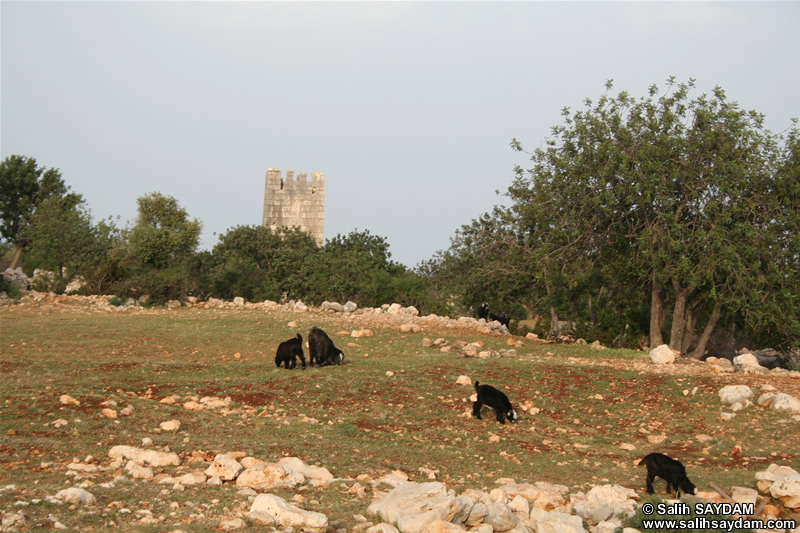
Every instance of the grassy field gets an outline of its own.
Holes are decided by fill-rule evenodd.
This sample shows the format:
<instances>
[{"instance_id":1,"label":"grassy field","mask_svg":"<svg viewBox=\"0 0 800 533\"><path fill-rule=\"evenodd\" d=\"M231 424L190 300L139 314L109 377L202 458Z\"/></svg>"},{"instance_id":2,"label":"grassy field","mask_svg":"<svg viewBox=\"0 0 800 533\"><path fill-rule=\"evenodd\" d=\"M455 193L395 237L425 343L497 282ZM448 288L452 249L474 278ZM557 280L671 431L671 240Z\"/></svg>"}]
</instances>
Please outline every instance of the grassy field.
<instances>
[{"instance_id":1,"label":"grassy field","mask_svg":"<svg viewBox=\"0 0 800 533\"><path fill-rule=\"evenodd\" d=\"M0 490L0 510L25 514L24 532L52 526L51 515L74 531L123 527L124 531L214 531L219 521L249 510L249 502L230 485L189 487L179 493L149 481L113 481L121 471L103 471L78 480L67 472L66 464L92 456L99 466L107 465L109 447L121 444L140 446L145 437L183 457L178 471L195 469L189 458L212 459L216 453L239 451L269 462L290 455L327 468L338 478L377 477L399 469L418 482L429 479L425 469L438 472L437 478L458 492L467 488L492 489L500 477L521 482L549 481L585 491L594 484L616 483L644 493L644 468L635 465L647 452L662 451L682 460L692 481L705 491L711 481L722 487L755 487L754 474L774 462L799 468L798 421L787 415L752 406L730 421L721 421L718 389L727 384L748 384L754 389L768 382L783 392L800 396L800 379L711 374L702 363L676 365L667 373L657 371L644 353L624 350L593 351L587 346L546 344L524 340L515 357L484 359L459 357L457 350L447 354L423 346L422 338L484 343L484 349L508 349L506 336L427 325L419 333L402 333L390 324L319 313L266 312L262 310L175 310L130 314L104 313L32 305L0 309L0 488L15 484L16 489ZM274 367L276 345L300 332L305 338L311 326L323 327L347 355L344 366L287 370ZM327 514L334 526L351 530L371 500L369 483L365 499L347 492L353 482L336 482L326 488L302 487L298 496L304 508ZM499 425L486 407L482 421L470 417L472 387L455 384L460 374L505 390L521 418L517 424ZM92 508L71 508L48 503L45 498L85 480L99 502ZM184 410L182 402L207 396L231 397L231 412ZM111 419L101 413L105 407L118 411L130 404L134 414ZM372 329L372 337L352 338L335 335L364 327ZM158 424L175 418L182 423L178 432L162 432ZM61 405L62 393L76 398L81 405ZM181 398L172 406L158 401L173 394ZM647 436L666 435L663 444L650 444ZM291 500L295 492L277 491L278 495ZM138 525L146 516L153 516L152 525ZM522 405L535 406L537 414L521 410ZM60 418L69 422L58 428L52 423Z\"/></svg>"}]
</instances>

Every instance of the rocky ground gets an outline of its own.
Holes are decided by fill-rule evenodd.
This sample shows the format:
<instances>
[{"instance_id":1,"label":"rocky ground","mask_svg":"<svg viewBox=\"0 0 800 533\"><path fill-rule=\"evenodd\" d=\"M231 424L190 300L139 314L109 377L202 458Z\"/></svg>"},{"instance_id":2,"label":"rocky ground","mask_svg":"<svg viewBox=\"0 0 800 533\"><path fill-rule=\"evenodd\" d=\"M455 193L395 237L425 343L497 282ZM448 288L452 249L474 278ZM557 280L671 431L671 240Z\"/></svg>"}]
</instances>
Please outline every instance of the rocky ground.
<instances>
[{"instance_id":1,"label":"rocky ground","mask_svg":"<svg viewBox=\"0 0 800 533\"><path fill-rule=\"evenodd\" d=\"M436 533L441 531L514 532L585 531L607 533L622 527L623 521L641 507L641 497L631 489L615 485L598 485L587 491L572 492L565 486L552 483L517 483L512 479L496 479L496 487L490 491L467 490L459 493L438 480L436 471L421 472L412 480L400 471L375 479L366 474L353 478L335 478L323 465L311 466L294 457L273 462L234 451L213 455L179 456L145 438L139 447L114 446L105 457L82 456L59 468L70 474L70 486L41 498L29 498L27 489L11 483L0 490L15 502L2 510L1 531L31 531L43 528L69 529L62 516L80 513L103 516L97 529L125 529L124 523L154 531L235 530L309 531L315 533L350 530L371 533ZM471 339L484 334L509 334L499 323L490 324L470 318L420 317L414 308L389 305L374 309L347 309L329 305L311 310L301 302L248 304L242 301L176 302L164 308L146 308L136 305L110 305L107 297L60 296L29 292L18 304L5 301L11 312L51 313L63 309L88 313L173 314L179 307L210 308L232 312L242 309L274 310L337 314L344 325L338 336L356 338L371 335L371 328L389 327L404 331L424 331L432 325L450 330L455 337ZM755 408L783 410L796 425L800 422L800 373L756 368L757 363L701 362L678 357L668 363L638 360L568 357L563 364L581 367L606 367L679 379L688 376L711 376L719 387L723 417L747 416ZM754 473L758 488L704 492L689 501L754 504L761 518L797 518L800 507L800 474L791 468L774 465ZM363 511L353 515L355 525L343 528L324 514L304 509L309 494L321 489L342 492L363 503ZM423 338L424 348L455 356L485 358L516 357L516 349L526 342L545 342L534 338L508 337L507 350L483 350L482 342L450 342L440 338ZM146 484L164 497L164 502L130 508L111 505L99 510L93 491L121 490L131 484ZM154 401L182 404L185 410L215 410L260 417L255 408L212 395L197 398L153 397ZM189 487L205 487L213 497L166 503L166 496L183 492ZM49 524L26 521L26 508L39 505L52 506ZM110 418L131 415L111 404L102 414ZM180 426L165 420L160 430L173 433ZM236 494L229 503L218 497L220 489ZM776 403L779 393L799 402ZM73 406L76 399L66 394L59 401ZM691 396L697 391L687 388L682 394ZM540 357L556 357L551 351ZM301 423L320 423L311 419Z\"/></svg>"}]
</instances>

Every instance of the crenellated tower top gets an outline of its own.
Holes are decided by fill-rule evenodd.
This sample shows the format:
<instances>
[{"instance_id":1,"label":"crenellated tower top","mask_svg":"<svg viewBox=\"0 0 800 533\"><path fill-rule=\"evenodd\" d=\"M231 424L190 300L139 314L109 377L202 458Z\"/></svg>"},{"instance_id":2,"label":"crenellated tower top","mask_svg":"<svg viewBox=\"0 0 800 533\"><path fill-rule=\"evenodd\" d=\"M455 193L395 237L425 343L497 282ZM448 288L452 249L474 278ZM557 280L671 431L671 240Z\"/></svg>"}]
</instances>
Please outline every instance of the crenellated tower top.
<instances>
[{"instance_id":1,"label":"crenellated tower top","mask_svg":"<svg viewBox=\"0 0 800 533\"><path fill-rule=\"evenodd\" d=\"M287 169L285 179L279 169L268 168L266 174L263 219L262 224L274 230L283 226L288 227L297 226L312 236L319 246L323 244L324 234L324 189L325 181L324 174L319 172L312 172L310 181L306 173L299 173L295 178L293 169Z\"/></svg>"}]
</instances>

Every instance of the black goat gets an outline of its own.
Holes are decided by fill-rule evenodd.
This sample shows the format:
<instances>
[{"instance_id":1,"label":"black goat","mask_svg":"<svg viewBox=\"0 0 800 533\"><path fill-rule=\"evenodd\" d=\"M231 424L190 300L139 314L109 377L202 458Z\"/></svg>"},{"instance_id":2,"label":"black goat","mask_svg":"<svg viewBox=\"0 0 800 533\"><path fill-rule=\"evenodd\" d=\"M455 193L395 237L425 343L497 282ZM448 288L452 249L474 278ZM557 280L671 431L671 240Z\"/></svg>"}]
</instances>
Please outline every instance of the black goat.
<instances>
[{"instance_id":1,"label":"black goat","mask_svg":"<svg viewBox=\"0 0 800 533\"><path fill-rule=\"evenodd\" d=\"M296 337L283 342L279 346L276 353L275 360L276 365L279 369L282 363L284 364L286 369L295 368L296 366L296 360L298 356L302 363L302 368L305 369L306 365L302 344L302 336L298 333Z\"/></svg>"},{"instance_id":2,"label":"black goat","mask_svg":"<svg viewBox=\"0 0 800 533\"><path fill-rule=\"evenodd\" d=\"M672 489L676 491L676 498L679 498L682 490L684 494L697 494L697 487L689 480L686 474L685 468L680 461L671 458L661 453L650 453L639 462L639 466L646 465L647 470L646 485L648 494L654 494L653 483L655 477L659 477L667 481L667 493L671 493Z\"/></svg>"},{"instance_id":3,"label":"black goat","mask_svg":"<svg viewBox=\"0 0 800 533\"><path fill-rule=\"evenodd\" d=\"M490 320L499 322L508 328L510 324L510 321L505 312L498 315L490 312L489 315Z\"/></svg>"},{"instance_id":4,"label":"black goat","mask_svg":"<svg viewBox=\"0 0 800 533\"><path fill-rule=\"evenodd\" d=\"M482 420L480 413L481 408L484 404L495 410L497 420L504 425L506 419L513 423L517 421L517 415L506 395L501 391L489 385L481 385L476 380L475 385L477 396L477 400L473 405L473 411L472 415Z\"/></svg>"},{"instance_id":5,"label":"black goat","mask_svg":"<svg viewBox=\"0 0 800 533\"><path fill-rule=\"evenodd\" d=\"M336 348L332 341L324 331L316 327L312 327L309 334L309 342L310 364L319 366L338 365L343 363L345 355L340 349Z\"/></svg>"},{"instance_id":6,"label":"black goat","mask_svg":"<svg viewBox=\"0 0 800 533\"><path fill-rule=\"evenodd\" d=\"M477 312L479 320L480 319L487 319L489 315L489 306L487 302L484 302L479 306Z\"/></svg>"}]
</instances>

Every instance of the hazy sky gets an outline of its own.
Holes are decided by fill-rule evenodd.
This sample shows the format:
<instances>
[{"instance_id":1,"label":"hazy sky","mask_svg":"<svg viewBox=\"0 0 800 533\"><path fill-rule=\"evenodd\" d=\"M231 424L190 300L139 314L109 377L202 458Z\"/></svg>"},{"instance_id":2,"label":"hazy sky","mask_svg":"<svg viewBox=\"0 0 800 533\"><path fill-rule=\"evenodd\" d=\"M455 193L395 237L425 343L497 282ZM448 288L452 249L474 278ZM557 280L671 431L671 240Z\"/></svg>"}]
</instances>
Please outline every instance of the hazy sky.
<instances>
[{"instance_id":1,"label":"hazy sky","mask_svg":"<svg viewBox=\"0 0 800 533\"><path fill-rule=\"evenodd\" d=\"M326 238L365 229L388 240L393 259L412 267L448 246L455 230L501 203L516 164L526 167L528 157L509 149L512 136L529 148L538 147L561 120L560 109L600 97L607 79L614 79L614 95L623 89L640 98L654 82L663 89L670 74L684 82L693 77L703 93L720 84L730 100L765 114L771 131L783 131L800 112L800 2L30 2L0 1L1 44L0 101L0 156L15 154L35 157L40 165L59 168L66 182L85 197L95 219L120 215L122 225L136 218L136 198L155 191L172 196L203 225L202 248L211 249L220 234L237 225L261 224L266 168L326 174Z\"/></svg>"}]
</instances>

